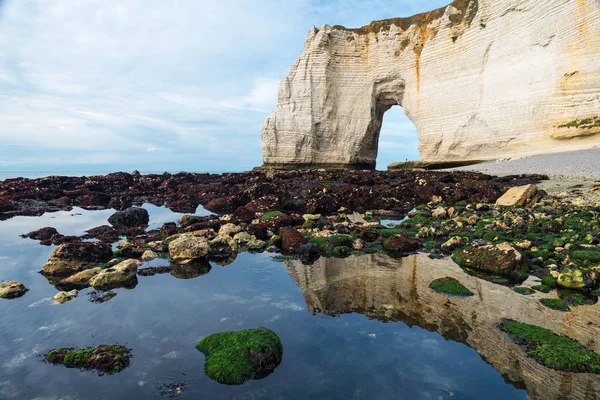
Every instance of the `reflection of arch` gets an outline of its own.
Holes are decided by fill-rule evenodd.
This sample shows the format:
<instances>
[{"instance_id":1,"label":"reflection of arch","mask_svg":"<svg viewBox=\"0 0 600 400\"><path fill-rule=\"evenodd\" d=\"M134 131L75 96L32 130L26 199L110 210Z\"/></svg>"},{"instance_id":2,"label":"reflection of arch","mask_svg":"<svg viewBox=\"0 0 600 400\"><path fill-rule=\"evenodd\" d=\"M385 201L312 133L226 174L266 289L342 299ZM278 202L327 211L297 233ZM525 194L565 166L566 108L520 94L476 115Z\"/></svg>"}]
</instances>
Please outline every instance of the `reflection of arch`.
<instances>
[{"instance_id":1,"label":"reflection of arch","mask_svg":"<svg viewBox=\"0 0 600 400\"><path fill-rule=\"evenodd\" d=\"M519 388L525 388L532 399L577 399L588 400L600 398L600 384L592 374L575 374L555 371L542 366L526 356L502 333L493 326L504 317L545 327L566 335L581 342L595 351L600 352L600 343L594 339L600 334L600 305L577 307L570 313L562 313L548 309L540 304L536 295L524 296L504 287L480 280L466 274L452 262L441 260L430 260L426 255L417 255L398 260L379 254L343 259L320 259L308 268L297 261L288 261L286 265L290 273L301 289L309 312L336 315L355 312L384 321L400 321L410 326L415 325L440 334L445 338L466 344L474 349L489 363L500 372L506 381ZM454 277L476 294L470 298L451 298L434 292L428 287L431 281L445 276Z\"/></svg>"}]
</instances>

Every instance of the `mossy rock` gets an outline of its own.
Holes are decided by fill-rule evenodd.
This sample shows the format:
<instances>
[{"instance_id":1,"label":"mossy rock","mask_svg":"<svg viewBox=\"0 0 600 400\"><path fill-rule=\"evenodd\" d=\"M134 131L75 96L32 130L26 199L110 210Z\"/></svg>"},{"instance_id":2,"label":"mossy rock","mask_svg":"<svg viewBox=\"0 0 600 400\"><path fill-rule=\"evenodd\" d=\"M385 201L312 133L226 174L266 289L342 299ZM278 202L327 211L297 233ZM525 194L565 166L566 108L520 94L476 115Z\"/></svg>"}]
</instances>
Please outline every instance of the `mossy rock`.
<instances>
[{"instance_id":1,"label":"mossy rock","mask_svg":"<svg viewBox=\"0 0 600 400\"><path fill-rule=\"evenodd\" d=\"M442 278L432 281L429 287L436 292L453 296L466 297L475 295L457 280L453 278L449 277Z\"/></svg>"},{"instance_id":2,"label":"mossy rock","mask_svg":"<svg viewBox=\"0 0 600 400\"><path fill-rule=\"evenodd\" d=\"M314 221L310 220L306 221L305 221L302 226L302 229L313 229L317 227L316 223Z\"/></svg>"},{"instance_id":3,"label":"mossy rock","mask_svg":"<svg viewBox=\"0 0 600 400\"><path fill-rule=\"evenodd\" d=\"M570 309L569 305L562 300L560 299L555 299L543 298L545 299L540 299L540 302L545 306L551 309L565 312L570 311Z\"/></svg>"},{"instance_id":4,"label":"mossy rock","mask_svg":"<svg viewBox=\"0 0 600 400\"><path fill-rule=\"evenodd\" d=\"M266 213L261 217L261 221L264 222L276 217L283 215L284 215L284 213L280 211L271 211Z\"/></svg>"},{"instance_id":5,"label":"mossy rock","mask_svg":"<svg viewBox=\"0 0 600 400\"><path fill-rule=\"evenodd\" d=\"M553 290L552 287L545 285L541 284L543 285L538 285L530 287L536 291L544 293L548 293Z\"/></svg>"},{"instance_id":6,"label":"mossy rock","mask_svg":"<svg viewBox=\"0 0 600 400\"><path fill-rule=\"evenodd\" d=\"M522 295L530 295L535 293L535 290L531 289L533 288L523 287L517 287L513 289L516 292Z\"/></svg>"},{"instance_id":7,"label":"mossy rock","mask_svg":"<svg viewBox=\"0 0 600 400\"><path fill-rule=\"evenodd\" d=\"M121 345L102 345L95 348L86 348L82 349L68 348L53 349L45 355L45 360L52 364L61 364L68 368L76 368L84 370L92 370L96 371L100 374L112 374L120 372L130 365L131 354L131 350Z\"/></svg>"},{"instance_id":8,"label":"mossy rock","mask_svg":"<svg viewBox=\"0 0 600 400\"><path fill-rule=\"evenodd\" d=\"M340 258L344 258L348 257L352 254L352 250L350 247L344 246L338 246L334 248L333 248L332 252L331 252L334 257Z\"/></svg>"},{"instance_id":9,"label":"mossy rock","mask_svg":"<svg viewBox=\"0 0 600 400\"><path fill-rule=\"evenodd\" d=\"M335 248L340 247L347 247L351 248L353 240L352 236L348 235L339 234L325 237L316 237L309 240L309 243L313 243L318 245L320 252L324 255L332 255Z\"/></svg>"},{"instance_id":10,"label":"mossy rock","mask_svg":"<svg viewBox=\"0 0 600 400\"><path fill-rule=\"evenodd\" d=\"M542 284L551 288L556 288L557 284L556 283L556 279L550 275L545 275L541 280Z\"/></svg>"},{"instance_id":11,"label":"mossy rock","mask_svg":"<svg viewBox=\"0 0 600 400\"><path fill-rule=\"evenodd\" d=\"M205 371L210 378L220 383L231 385L239 385L251 379L261 379L269 375L281 362L283 351L283 346L277 334L267 328L261 328L251 329L234 332L223 332L213 334L202 339L196 347L206 356Z\"/></svg>"},{"instance_id":12,"label":"mossy rock","mask_svg":"<svg viewBox=\"0 0 600 400\"><path fill-rule=\"evenodd\" d=\"M549 368L561 371L581 373L589 373L600 374L600 355L592 351L580 343L567 337L558 335L549 330L537 326L520 323L512 320L503 319L499 325L499 329L508 334L509 338L525 351L527 355L533 358L539 363Z\"/></svg>"},{"instance_id":13,"label":"mossy rock","mask_svg":"<svg viewBox=\"0 0 600 400\"><path fill-rule=\"evenodd\" d=\"M577 250L571 252L570 257L573 261L585 264L593 264L600 263L600 251L588 250Z\"/></svg>"},{"instance_id":14,"label":"mossy rock","mask_svg":"<svg viewBox=\"0 0 600 400\"><path fill-rule=\"evenodd\" d=\"M366 254L375 254L380 252L380 250L376 248L366 248L362 251Z\"/></svg>"}]
</instances>

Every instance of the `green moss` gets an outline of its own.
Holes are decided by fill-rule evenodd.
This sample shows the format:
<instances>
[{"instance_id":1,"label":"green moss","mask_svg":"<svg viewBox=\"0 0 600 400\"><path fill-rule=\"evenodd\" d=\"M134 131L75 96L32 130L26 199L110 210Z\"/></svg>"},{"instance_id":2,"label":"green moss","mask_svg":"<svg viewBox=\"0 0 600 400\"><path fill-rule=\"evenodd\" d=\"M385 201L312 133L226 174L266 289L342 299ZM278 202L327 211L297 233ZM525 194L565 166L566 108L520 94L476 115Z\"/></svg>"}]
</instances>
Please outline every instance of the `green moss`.
<instances>
[{"instance_id":1,"label":"green moss","mask_svg":"<svg viewBox=\"0 0 600 400\"><path fill-rule=\"evenodd\" d=\"M335 248L340 247L352 247L353 238L349 235L343 235L339 234L325 237L315 237L309 240L309 243L313 243L318 245L321 252L326 255L332 254Z\"/></svg>"},{"instance_id":2,"label":"green moss","mask_svg":"<svg viewBox=\"0 0 600 400\"><path fill-rule=\"evenodd\" d=\"M379 249L375 248L366 248L362 250L364 251L363 252L367 254L372 254L379 253L380 251Z\"/></svg>"},{"instance_id":3,"label":"green moss","mask_svg":"<svg viewBox=\"0 0 600 400\"><path fill-rule=\"evenodd\" d=\"M436 292L454 296L458 296L463 297L473 296L474 294L455 279L450 277L435 280L430 284L430 288Z\"/></svg>"},{"instance_id":4,"label":"green moss","mask_svg":"<svg viewBox=\"0 0 600 400\"><path fill-rule=\"evenodd\" d=\"M531 288L537 291L544 293L549 293L552 289L551 287L541 284L543 285L539 285L533 286Z\"/></svg>"},{"instance_id":5,"label":"green moss","mask_svg":"<svg viewBox=\"0 0 600 400\"><path fill-rule=\"evenodd\" d=\"M600 251L588 250L578 250L571 252L570 256L571 260L575 261L591 263L600 263Z\"/></svg>"},{"instance_id":6,"label":"green moss","mask_svg":"<svg viewBox=\"0 0 600 400\"><path fill-rule=\"evenodd\" d=\"M384 237L390 237L396 234L398 234L404 232L404 229L400 228L385 228L380 230L380 234Z\"/></svg>"},{"instance_id":7,"label":"green moss","mask_svg":"<svg viewBox=\"0 0 600 400\"><path fill-rule=\"evenodd\" d=\"M530 295L535 293L535 290L532 289L527 287L517 287L513 289L516 292L522 295Z\"/></svg>"},{"instance_id":8,"label":"green moss","mask_svg":"<svg viewBox=\"0 0 600 400\"><path fill-rule=\"evenodd\" d=\"M216 333L206 337L196 346L198 350L205 354L206 358L205 365L205 371L209 377L221 383L233 385L241 384L250 379L261 378L267 375L275 369L281 361L283 352L283 347L279 338L272 330L260 328L231 332Z\"/></svg>"},{"instance_id":9,"label":"green moss","mask_svg":"<svg viewBox=\"0 0 600 400\"><path fill-rule=\"evenodd\" d=\"M567 303L566 303L560 299L553 299L543 298L545 299L540 299L540 302L545 306L554 310L560 311L564 311L565 312L570 310L570 309Z\"/></svg>"},{"instance_id":10,"label":"green moss","mask_svg":"<svg viewBox=\"0 0 600 400\"><path fill-rule=\"evenodd\" d=\"M316 223L314 221L310 220L306 221L305 221L302 226L303 229L312 229L316 228Z\"/></svg>"},{"instance_id":11,"label":"green moss","mask_svg":"<svg viewBox=\"0 0 600 400\"><path fill-rule=\"evenodd\" d=\"M271 211L266 213L261 217L261 221L265 222L266 221L272 218L274 218L282 215L285 214L279 211Z\"/></svg>"},{"instance_id":12,"label":"green moss","mask_svg":"<svg viewBox=\"0 0 600 400\"><path fill-rule=\"evenodd\" d=\"M121 345L102 345L95 348L86 348L82 349L66 348L54 349L47 353L45 357L46 361L53 364L61 364L68 368L77 368L87 370L95 370L102 374L106 373L111 374L120 372L129 366L131 357L131 350Z\"/></svg>"},{"instance_id":13,"label":"green moss","mask_svg":"<svg viewBox=\"0 0 600 400\"><path fill-rule=\"evenodd\" d=\"M508 334L511 339L525 351L527 355L533 358L542 365L556 370L583 373L600 373L600 355L590 350L578 342L564 336L560 336L547 329L532 325L528 325L511 320L503 319L499 325L500 329Z\"/></svg>"},{"instance_id":14,"label":"green moss","mask_svg":"<svg viewBox=\"0 0 600 400\"><path fill-rule=\"evenodd\" d=\"M600 117L596 116L597 117L592 117L579 120L574 120L562 125L559 125L558 128L574 128L591 129L595 127L600 127Z\"/></svg>"},{"instance_id":15,"label":"green moss","mask_svg":"<svg viewBox=\"0 0 600 400\"><path fill-rule=\"evenodd\" d=\"M113 258L118 258L122 257L122 250L118 249L118 250L113 251Z\"/></svg>"},{"instance_id":16,"label":"green moss","mask_svg":"<svg viewBox=\"0 0 600 400\"><path fill-rule=\"evenodd\" d=\"M556 279L550 275L545 275L541 280L542 284L551 288L556 288Z\"/></svg>"}]
</instances>

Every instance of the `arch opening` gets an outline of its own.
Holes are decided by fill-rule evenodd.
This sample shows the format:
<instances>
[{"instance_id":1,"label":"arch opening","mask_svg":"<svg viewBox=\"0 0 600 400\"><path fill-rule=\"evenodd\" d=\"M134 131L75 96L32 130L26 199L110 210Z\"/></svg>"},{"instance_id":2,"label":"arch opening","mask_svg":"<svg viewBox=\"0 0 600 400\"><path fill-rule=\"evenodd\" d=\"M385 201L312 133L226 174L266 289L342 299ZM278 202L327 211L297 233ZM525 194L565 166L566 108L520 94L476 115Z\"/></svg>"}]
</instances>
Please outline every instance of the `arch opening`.
<instances>
[{"instance_id":1,"label":"arch opening","mask_svg":"<svg viewBox=\"0 0 600 400\"><path fill-rule=\"evenodd\" d=\"M405 113L403 108L399 105L388 105L379 109L383 111L379 120L379 135L375 134L376 140L375 146L376 152L376 170L386 170L388 165L394 162L409 161L418 160L420 156L419 151L419 140L416 128L414 124Z\"/></svg>"}]
</instances>

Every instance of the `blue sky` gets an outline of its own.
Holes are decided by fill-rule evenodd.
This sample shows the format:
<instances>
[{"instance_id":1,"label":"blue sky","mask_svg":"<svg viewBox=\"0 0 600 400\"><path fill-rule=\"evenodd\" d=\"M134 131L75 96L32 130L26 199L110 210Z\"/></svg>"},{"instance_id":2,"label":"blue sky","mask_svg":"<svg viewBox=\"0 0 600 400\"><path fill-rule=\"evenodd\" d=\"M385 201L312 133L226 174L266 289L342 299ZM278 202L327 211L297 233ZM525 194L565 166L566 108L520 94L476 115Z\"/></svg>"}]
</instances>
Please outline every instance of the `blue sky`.
<instances>
[{"instance_id":1,"label":"blue sky","mask_svg":"<svg viewBox=\"0 0 600 400\"><path fill-rule=\"evenodd\" d=\"M313 25L334 24L356 27L377 19L411 15L443 6L450 0L415 1L411 0L378 1L370 0L172 0L0 0L0 173L11 171L109 171L138 169L142 171L242 171L261 164L260 131L265 117L275 108L279 83L301 52L308 29ZM379 169L394 161L418 157L416 132L399 106L386 113L380 146Z\"/></svg>"}]
</instances>

